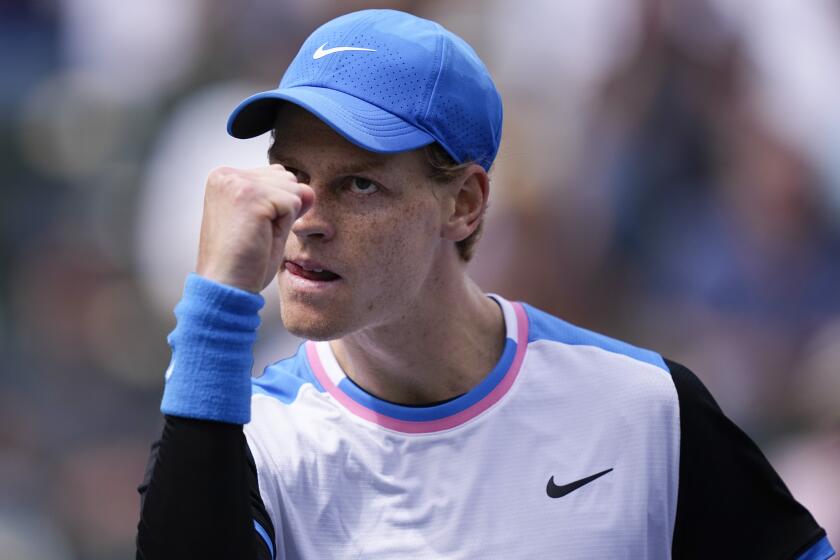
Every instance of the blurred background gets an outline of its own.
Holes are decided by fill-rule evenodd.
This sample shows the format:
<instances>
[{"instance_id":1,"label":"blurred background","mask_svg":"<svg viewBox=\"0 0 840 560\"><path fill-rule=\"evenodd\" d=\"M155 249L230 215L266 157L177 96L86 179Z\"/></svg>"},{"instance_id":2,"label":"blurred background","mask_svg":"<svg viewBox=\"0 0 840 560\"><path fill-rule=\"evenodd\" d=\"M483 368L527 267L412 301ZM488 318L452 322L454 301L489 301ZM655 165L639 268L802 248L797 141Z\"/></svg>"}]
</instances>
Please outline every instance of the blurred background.
<instances>
[{"instance_id":1,"label":"blurred background","mask_svg":"<svg viewBox=\"0 0 840 560\"><path fill-rule=\"evenodd\" d=\"M473 44L493 73L505 103L505 140L493 174L490 215L471 272L486 290L523 300L584 326L658 351L691 367L710 388L725 411L757 441L794 492L840 545L840 19L840 4L833 0L487 0L372 2L341 0L145 0L139 3L104 0L5 0L0 6L0 356L0 558L110 560L131 557L140 503L137 494L150 444L162 426L158 408L169 352L164 338L174 325L172 310L196 255L204 179L214 165L264 165L268 137L236 142L224 133L228 113L244 95L274 87L303 40L317 25L341 13L385 4L440 21ZM257 349L257 370L295 350L298 341L283 331L271 287Z\"/></svg>"}]
</instances>

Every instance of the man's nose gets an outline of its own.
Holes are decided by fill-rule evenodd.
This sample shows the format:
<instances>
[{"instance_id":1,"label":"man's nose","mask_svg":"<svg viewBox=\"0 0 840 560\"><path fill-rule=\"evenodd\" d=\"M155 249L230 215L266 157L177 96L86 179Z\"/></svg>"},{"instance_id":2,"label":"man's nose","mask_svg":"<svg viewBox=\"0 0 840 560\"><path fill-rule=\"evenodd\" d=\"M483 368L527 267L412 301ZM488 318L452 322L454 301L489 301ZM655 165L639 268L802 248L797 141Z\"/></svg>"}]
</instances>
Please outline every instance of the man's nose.
<instances>
[{"instance_id":1,"label":"man's nose","mask_svg":"<svg viewBox=\"0 0 840 560\"><path fill-rule=\"evenodd\" d=\"M322 195L322 191L313 186L316 193L315 199L307 212L293 223L291 231L297 236L302 239L307 238L311 239L330 240L334 235L335 231L333 223L329 216L329 202L323 197L327 194Z\"/></svg>"}]
</instances>

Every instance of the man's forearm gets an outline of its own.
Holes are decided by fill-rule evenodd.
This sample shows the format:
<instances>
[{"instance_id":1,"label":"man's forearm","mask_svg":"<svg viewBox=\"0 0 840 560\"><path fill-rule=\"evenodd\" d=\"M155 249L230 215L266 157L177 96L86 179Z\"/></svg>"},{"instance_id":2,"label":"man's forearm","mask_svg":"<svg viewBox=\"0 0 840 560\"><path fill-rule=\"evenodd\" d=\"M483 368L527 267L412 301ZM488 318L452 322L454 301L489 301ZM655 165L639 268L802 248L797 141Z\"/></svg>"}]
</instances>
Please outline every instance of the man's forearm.
<instances>
[{"instance_id":1,"label":"man's forearm","mask_svg":"<svg viewBox=\"0 0 840 560\"><path fill-rule=\"evenodd\" d=\"M149 560L168 558L258 558L257 554L264 546L259 547L249 500L249 468L242 425L167 416L161 440L153 447L145 481L140 488L142 503L137 542L138 558Z\"/></svg>"},{"instance_id":2,"label":"man's forearm","mask_svg":"<svg viewBox=\"0 0 840 560\"><path fill-rule=\"evenodd\" d=\"M259 323L258 311L264 303L261 296L216 283L192 274L186 284L183 298L176 308L177 326L168 339L174 353L167 374L161 409L166 421L161 438L153 447L144 482L139 488L142 498L141 517L138 529L138 558L252 558L273 556L273 532L259 498L256 470L250 457L242 426L250 419L250 372L253 362L252 349Z\"/></svg>"}]
</instances>

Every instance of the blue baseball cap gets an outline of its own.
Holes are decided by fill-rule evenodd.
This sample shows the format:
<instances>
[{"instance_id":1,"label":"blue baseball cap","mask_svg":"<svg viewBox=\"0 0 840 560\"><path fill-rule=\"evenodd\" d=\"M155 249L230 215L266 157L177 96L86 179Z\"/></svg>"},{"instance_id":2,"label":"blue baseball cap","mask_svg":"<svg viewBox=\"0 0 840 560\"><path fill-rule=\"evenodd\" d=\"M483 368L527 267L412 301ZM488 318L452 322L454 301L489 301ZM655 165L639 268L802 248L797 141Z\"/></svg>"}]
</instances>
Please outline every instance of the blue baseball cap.
<instances>
[{"instance_id":1,"label":"blue baseball cap","mask_svg":"<svg viewBox=\"0 0 840 560\"><path fill-rule=\"evenodd\" d=\"M503 112L501 98L488 71L473 49L462 39L435 22L395 10L365 10L338 17L321 26L308 37L282 78L278 88L250 96L237 106L228 119L227 130L235 138L252 138L274 128L278 105L284 101L296 104L311 112L352 143L372 152L392 153L415 149L437 141L459 164L474 161L489 169L498 151L501 136Z\"/></svg>"}]
</instances>

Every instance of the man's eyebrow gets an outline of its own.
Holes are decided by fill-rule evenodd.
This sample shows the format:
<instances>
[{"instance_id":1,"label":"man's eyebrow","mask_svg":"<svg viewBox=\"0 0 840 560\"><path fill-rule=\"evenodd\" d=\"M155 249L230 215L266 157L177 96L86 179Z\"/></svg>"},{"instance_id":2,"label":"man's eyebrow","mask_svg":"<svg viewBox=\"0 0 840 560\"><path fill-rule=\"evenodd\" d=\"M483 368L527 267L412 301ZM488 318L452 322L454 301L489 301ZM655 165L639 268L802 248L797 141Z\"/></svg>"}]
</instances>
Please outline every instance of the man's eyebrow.
<instances>
[{"instance_id":1,"label":"man's eyebrow","mask_svg":"<svg viewBox=\"0 0 840 560\"><path fill-rule=\"evenodd\" d=\"M384 161L377 158L368 158L370 159L353 160L333 166L330 168L336 174L342 174L347 175L357 173L362 173L374 170L383 166L384 165Z\"/></svg>"},{"instance_id":2,"label":"man's eyebrow","mask_svg":"<svg viewBox=\"0 0 840 560\"><path fill-rule=\"evenodd\" d=\"M382 158L375 157L352 159L346 162L337 163L329 167L331 174L338 175L347 175L367 172L383 166L385 162ZM293 157L287 156L278 150L269 150L269 159L299 170L304 170L302 164Z\"/></svg>"}]
</instances>

